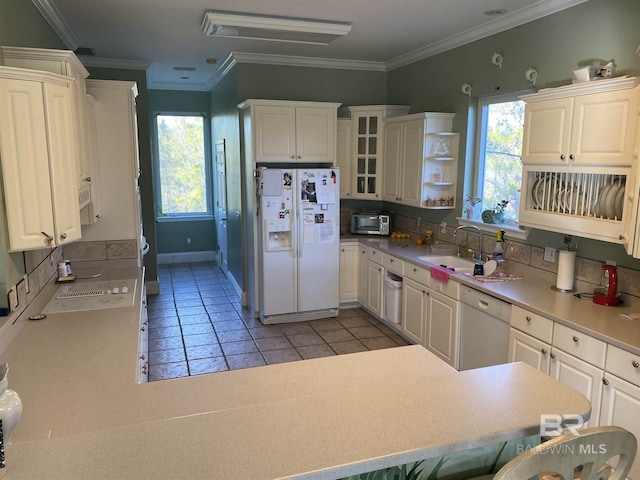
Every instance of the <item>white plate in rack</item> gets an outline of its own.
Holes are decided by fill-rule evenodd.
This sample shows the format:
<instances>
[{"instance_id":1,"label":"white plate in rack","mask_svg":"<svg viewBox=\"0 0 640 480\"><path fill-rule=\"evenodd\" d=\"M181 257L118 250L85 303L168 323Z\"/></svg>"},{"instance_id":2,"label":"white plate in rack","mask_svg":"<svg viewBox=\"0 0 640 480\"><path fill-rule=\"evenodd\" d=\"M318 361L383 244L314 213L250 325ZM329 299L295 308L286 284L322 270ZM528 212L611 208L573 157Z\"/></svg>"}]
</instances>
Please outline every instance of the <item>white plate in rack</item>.
<instances>
[{"instance_id":1,"label":"white plate in rack","mask_svg":"<svg viewBox=\"0 0 640 480\"><path fill-rule=\"evenodd\" d=\"M605 198L605 212L608 219L614 219L616 213L615 204L615 198L620 186L616 184L612 184L610 189L609 189Z\"/></svg>"},{"instance_id":2,"label":"white plate in rack","mask_svg":"<svg viewBox=\"0 0 640 480\"><path fill-rule=\"evenodd\" d=\"M621 220L623 211L624 201L625 186L626 185L622 184L619 189L615 197L614 203L615 211L615 215L618 220Z\"/></svg>"},{"instance_id":3,"label":"white plate in rack","mask_svg":"<svg viewBox=\"0 0 640 480\"><path fill-rule=\"evenodd\" d=\"M606 210L606 198L609 191L612 185L610 184L605 184L601 189L598 196L598 200L596 208L596 217L607 217Z\"/></svg>"}]
</instances>

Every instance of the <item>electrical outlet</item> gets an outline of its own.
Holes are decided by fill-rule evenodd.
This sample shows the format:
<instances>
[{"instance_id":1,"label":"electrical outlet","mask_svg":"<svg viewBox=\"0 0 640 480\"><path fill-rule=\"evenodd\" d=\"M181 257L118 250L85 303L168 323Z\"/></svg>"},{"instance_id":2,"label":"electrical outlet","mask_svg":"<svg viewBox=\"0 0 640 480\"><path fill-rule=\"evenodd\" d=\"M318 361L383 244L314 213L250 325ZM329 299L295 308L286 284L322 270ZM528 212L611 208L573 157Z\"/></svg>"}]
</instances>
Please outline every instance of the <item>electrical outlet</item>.
<instances>
[{"instance_id":1,"label":"electrical outlet","mask_svg":"<svg viewBox=\"0 0 640 480\"><path fill-rule=\"evenodd\" d=\"M446 222L441 222L440 225L440 233L445 234L446 234L446 230L447 224Z\"/></svg>"},{"instance_id":2,"label":"electrical outlet","mask_svg":"<svg viewBox=\"0 0 640 480\"><path fill-rule=\"evenodd\" d=\"M416 227L419 228L421 227L422 218L420 217L416 217Z\"/></svg>"},{"instance_id":3,"label":"electrical outlet","mask_svg":"<svg viewBox=\"0 0 640 480\"><path fill-rule=\"evenodd\" d=\"M554 264L555 260L556 249L551 247L545 247L544 250L544 261L549 262Z\"/></svg>"},{"instance_id":4,"label":"electrical outlet","mask_svg":"<svg viewBox=\"0 0 640 480\"><path fill-rule=\"evenodd\" d=\"M15 284L8 293L9 309L10 312L14 312L18 305L18 298L16 286Z\"/></svg>"}]
</instances>

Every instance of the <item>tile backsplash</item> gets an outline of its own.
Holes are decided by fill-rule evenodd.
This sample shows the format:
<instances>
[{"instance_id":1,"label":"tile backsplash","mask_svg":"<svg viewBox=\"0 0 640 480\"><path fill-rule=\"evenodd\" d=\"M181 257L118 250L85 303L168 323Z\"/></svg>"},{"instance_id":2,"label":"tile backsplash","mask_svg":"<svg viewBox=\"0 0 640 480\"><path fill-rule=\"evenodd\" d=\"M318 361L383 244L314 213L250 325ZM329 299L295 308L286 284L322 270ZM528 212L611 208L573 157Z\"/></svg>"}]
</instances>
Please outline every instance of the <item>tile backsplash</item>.
<instances>
[{"instance_id":1,"label":"tile backsplash","mask_svg":"<svg viewBox=\"0 0 640 480\"><path fill-rule=\"evenodd\" d=\"M138 245L136 239L129 239L126 240L88 241L82 241L69 244L64 246L64 252L65 258L73 262L138 259Z\"/></svg>"},{"instance_id":2,"label":"tile backsplash","mask_svg":"<svg viewBox=\"0 0 640 480\"><path fill-rule=\"evenodd\" d=\"M507 240L505 247L505 258L510 262L514 262L522 266L536 268L549 273L557 273L558 262L545 262L544 257L544 248L531 245L521 242ZM439 224L423 221L418 228L416 224L416 218L396 214L393 218L392 230L403 231L417 235L423 235L425 230L433 230L435 241L455 244L457 240L452 237L455 226L447 226L445 233L440 232ZM604 278L602 272L602 261L576 256L575 280L587 285L586 289L604 285ZM640 297L640 271L618 265L618 291L637 297ZM465 230L465 238L469 246L477 253L479 249L479 237L478 233ZM484 259L486 254L492 252L495 242L495 236L484 233L482 249ZM346 212L341 212L341 228L347 216Z\"/></svg>"}]
</instances>

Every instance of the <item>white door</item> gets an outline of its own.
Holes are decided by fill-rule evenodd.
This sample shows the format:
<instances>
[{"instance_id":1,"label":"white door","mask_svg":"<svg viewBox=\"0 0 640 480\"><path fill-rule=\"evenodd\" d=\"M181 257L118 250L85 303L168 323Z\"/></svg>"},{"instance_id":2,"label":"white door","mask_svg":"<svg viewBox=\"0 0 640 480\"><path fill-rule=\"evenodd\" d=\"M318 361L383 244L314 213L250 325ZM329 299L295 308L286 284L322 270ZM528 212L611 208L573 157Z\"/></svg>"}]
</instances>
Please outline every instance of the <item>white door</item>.
<instances>
[{"instance_id":1,"label":"white door","mask_svg":"<svg viewBox=\"0 0 640 480\"><path fill-rule=\"evenodd\" d=\"M216 171L215 174L215 213L217 231L218 245L218 264L221 269L226 275L228 268L227 206L226 189L226 168L225 164L226 158L225 145L225 141L223 140L215 144Z\"/></svg>"}]
</instances>

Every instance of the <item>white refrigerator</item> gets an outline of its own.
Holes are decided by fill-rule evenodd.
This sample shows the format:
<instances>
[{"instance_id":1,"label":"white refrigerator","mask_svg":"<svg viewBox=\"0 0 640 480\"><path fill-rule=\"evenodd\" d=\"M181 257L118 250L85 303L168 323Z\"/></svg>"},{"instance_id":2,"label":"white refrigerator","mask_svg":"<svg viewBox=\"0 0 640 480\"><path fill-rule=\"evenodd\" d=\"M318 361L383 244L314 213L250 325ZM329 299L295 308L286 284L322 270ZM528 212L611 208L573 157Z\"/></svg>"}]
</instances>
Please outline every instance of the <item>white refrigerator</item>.
<instances>
[{"instance_id":1,"label":"white refrigerator","mask_svg":"<svg viewBox=\"0 0 640 480\"><path fill-rule=\"evenodd\" d=\"M260 168L259 172L258 193L259 200L258 223L259 246L258 251L258 270L259 312L261 323L270 324L303 321L337 316L339 305L339 222L340 216L339 193L339 170L335 168L303 168L299 169L275 168Z\"/></svg>"}]
</instances>

